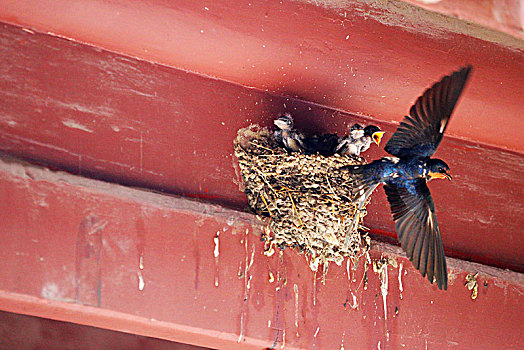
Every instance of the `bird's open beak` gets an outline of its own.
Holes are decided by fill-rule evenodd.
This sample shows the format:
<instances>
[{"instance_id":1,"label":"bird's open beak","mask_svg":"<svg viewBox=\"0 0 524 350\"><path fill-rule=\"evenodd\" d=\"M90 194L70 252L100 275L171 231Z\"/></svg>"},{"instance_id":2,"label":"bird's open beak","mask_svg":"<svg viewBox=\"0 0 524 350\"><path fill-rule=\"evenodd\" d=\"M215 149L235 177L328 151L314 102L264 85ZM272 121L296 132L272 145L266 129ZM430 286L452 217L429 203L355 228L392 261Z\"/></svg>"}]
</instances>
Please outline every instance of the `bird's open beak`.
<instances>
[{"instance_id":1,"label":"bird's open beak","mask_svg":"<svg viewBox=\"0 0 524 350\"><path fill-rule=\"evenodd\" d=\"M431 172L429 173L430 179L448 179L450 182L452 179L452 178L451 174L447 173L433 172Z\"/></svg>"},{"instance_id":2,"label":"bird's open beak","mask_svg":"<svg viewBox=\"0 0 524 350\"><path fill-rule=\"evenodd\" d=\"M373 133L372 137L374 142L379 146L382 138L385 132L381 131L380 131Z\"/></svg>"}]
</instances>

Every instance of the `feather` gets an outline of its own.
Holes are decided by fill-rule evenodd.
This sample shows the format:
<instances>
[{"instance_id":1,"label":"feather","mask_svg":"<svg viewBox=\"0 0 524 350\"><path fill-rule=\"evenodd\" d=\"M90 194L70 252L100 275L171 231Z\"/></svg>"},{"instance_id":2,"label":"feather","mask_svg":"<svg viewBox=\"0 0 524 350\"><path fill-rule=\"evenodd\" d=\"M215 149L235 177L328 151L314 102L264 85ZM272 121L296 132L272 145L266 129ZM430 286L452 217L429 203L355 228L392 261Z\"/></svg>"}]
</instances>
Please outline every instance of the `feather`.
<instances>
[{"instance_id":1,"label":"feather","mask_svg":"<svg viewBox=\"0 0 524 350\"><path fill-rule=\"evenodd\" d=\"M407 181L403 187L391 185L384 186L385 191L396 223L396 227L401 245L416 268L421 272L422 276L427 276L431 284L435 276L439 289L447 289L447 270L443 246L435 212L433 200L427 187L425 179L420 178Z\"/></svg>"}]
</instances>

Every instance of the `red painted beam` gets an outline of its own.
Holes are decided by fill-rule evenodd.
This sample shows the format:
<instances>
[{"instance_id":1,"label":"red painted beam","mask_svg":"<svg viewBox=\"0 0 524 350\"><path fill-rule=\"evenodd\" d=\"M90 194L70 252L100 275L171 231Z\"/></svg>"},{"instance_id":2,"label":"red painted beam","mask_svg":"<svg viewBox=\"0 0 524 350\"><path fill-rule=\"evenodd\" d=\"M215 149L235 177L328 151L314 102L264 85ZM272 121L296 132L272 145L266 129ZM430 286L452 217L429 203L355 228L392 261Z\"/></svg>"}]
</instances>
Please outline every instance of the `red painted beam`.
<instances>
[{"instance_id":1,"label":"red painted beam","mask_svg":"<svg viewBox=\"0 0 524 350\"><path fill-rule=\"evenodd\" d=\"M520 39L524 39L524 2L521 0L505 0L501 1L495 0L402 0L417 6L452 17L456 17L469 22L481 24L486 27L506 33Z\"/></svg>"},{"instance_id":2,"label":"red painted beam","mask_svg":"<svg viewBox=\"0 0 524 350\"><path fill-rule=\"evenodd\" d=\"M447 133L451 135L520 152L524 151L524 142L515 136L515 125L522 127L523 73L524 61L524 42L511 36L430 12L398 1L374 2L248 0L231 2L226 0L209 2L152 0L105 1L101 0L0 0L0 21L31 28L146 60L293 97L357 114L366 115L386 121L400 121L416 97L433 82L443 75L468 63L476 68L468 94ZM491 130L492 125L497 125L497 133Z\"/></svg>"},{"instance_id":3,"label":"red painted beam","mask_svg":"<svg viewBox=\"0 0 524 350\"><path fill-rule=\"evenodd\" d=\"M234 171L232 146L237 130L250 124L270 125L274 117L285 110L295 113L299 127L312 131L344 132L347 124L357 121L366 123L370 120L295 99L290 99L110 53L76 43L40 34L30 34L16 27L5 25L0 30L0 55L2 72L0 79L0 150L72 172L130 185L135 185L206 200L238 208L246 208L245 195L238 190L238 178ZM454 182L431 182L446 251L449 255L524 272L521 248L524 244L522 206L522 196L524 164L522 154L449 137L445 139L437 154L451 165ZM394 228L384 194L380 188L373 198L365 224L379 233L388 232L388 237L394 237ZM450 124L470 119L464 113L471 104L471 94L484 86L475 73ZM388 131L386 138L394 131L394 124L376 119L372 121ZM370 159L385 155L384 151L373 148L366 157ZM517 125L520 114L515 114L511 122ZM409 99L414 100L421 91L415 91Z\"/></svg>"},{"instance_id":4,"label":"red painted beam","mask_svg":"<svg viewBox=\"0 0 524 350\"><path fill-rule=\"evenodd\" d=\"M293 349L319 348L332 349L342 347L357 349L398 347L470 349L473 343L476 349L491 349L495 338L499 348L516 349L522 346L521 325L524 320L524 307L520 299L524 291L524 275L449 258L450 285L445 293L426 282L396 247L375 243L370 256L374 259L385 256L397 261L402 267L387 267L388 279L386 302L384 306L379 276L369 267L367 288L363 282L365 258L361 259L349 280L345 261L341 266L331 265L322 285L322 275L312 273L305 258L290 249L269 257L263 254L263 243L258 239L263 227L252 215L192 201L124 187L22 164L14 160L0 160L0 197L8 200L0 201L0 309L13 312L221 349L259 349L267 347ZM465 274L478 272L478 299L471 300L471 291L464 286ZM219 233L217 249L214 240Z\"/></svg>"},{"instance_id":5,"label":"red painted beam","mask_svg":"<svg viewBox=\"0 0 524 350\"><path fill-rule=\"evenodd\" d=\"M5 312L0 312L0 349L9 349L67 350L90 349L96 350L105 349L150 350L209 350L204 348L152 338L111 331L103 329L36 317Z\"/></svg>"}]
</instances>

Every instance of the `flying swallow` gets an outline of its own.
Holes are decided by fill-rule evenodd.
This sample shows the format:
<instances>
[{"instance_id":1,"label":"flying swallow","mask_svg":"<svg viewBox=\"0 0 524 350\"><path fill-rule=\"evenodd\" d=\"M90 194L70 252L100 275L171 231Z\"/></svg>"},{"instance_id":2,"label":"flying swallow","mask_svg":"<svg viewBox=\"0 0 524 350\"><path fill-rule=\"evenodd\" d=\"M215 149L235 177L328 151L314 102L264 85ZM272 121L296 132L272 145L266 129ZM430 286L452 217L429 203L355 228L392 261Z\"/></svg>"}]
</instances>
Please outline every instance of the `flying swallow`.
<instances>
[{"instance_id":1,"label":"flying swallow","mask_svg":"<svg viewBox=\"0 0 524 350\"><path fill-rule=\"evenodd\" d=\"M382 182L389 202L401 246L417 269L432 283L435 279L439 289L447 290L448 278L446 261L440 232L435 212L434 202L426 183L433 179L452 179L448 165L442 160L429 158L435 153L442 139L455 106L473 67L467 66L441 79L419 97L386 145L385 150L394 157L385 157L363 166L349 166L341 168L351 172L355 180L359 212L363 208L369 196L378 185Z\"/></svg>"},{"instance_id":2,"label":"flying swallow","mask_svg":"<svg viewBox=\"0 0 524 350\"><path fill-rule=\"evenodd\" d=\"M293 119L289 113L286 113L274 121L274 123L277 128L274 132L273 136L278 145L285 148L288 152L302 152L304 149L304 136L301 132L294 129L294 124Z\"/></svg>"},{"instance_id":3,"label":"flying swallow","mask_svg":"<svg viewBox=\"0 0 524 350\"><path fill-rule=\"evenodd\" d=\"M361 153L367 151L373 142L379 145L384 133L379 127L372 125L367 126L364 128L358 124L354 124L350 129L349 134L340 138L338 145L335 151L340 154L344 155L344 154L360 156Z\"/></svg>"}]
</instances>

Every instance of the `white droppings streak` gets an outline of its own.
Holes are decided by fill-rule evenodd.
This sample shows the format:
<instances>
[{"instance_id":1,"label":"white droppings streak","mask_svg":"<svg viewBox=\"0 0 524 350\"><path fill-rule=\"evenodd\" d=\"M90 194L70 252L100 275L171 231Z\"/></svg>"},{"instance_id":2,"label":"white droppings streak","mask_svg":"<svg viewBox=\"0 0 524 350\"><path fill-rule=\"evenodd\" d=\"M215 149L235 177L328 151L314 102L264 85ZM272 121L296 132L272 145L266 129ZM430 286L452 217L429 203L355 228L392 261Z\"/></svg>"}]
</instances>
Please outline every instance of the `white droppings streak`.
<instances>
[{"instance_id":1,"label":"white droppings streak","mask_svg":"<svg viewBox=\"0 0 524 350\"><path fill-rule=\"evenodd\" d=\"M317 327L317 328L314 334L314 338L316 338L319 332L320 328L321 327Z\"/></svg>"},{"instance_id":2,"label":"white droppings streak","mask_svg":"<svg viewBox=\"0 0 524 350\"><path fill-rule=\"evenodd\" d=\"M351 291L352 299L352 304L349 306L353 309L357 309L358 305L356 295L352 292Z\"/></svg>"},{"instance_id":3,"label":"white droppings streak","mask_svg":"<svg viewBox=\"0 0 524 350\"><path fill-rule=\"evenodd\" d=\"M220 231L217 231L217 232L213 239L214 243L214 249L213 253L215 260L215 274L214 283L215 287L219 287L219 276L218 272L219 256L219 241Z\"/></svg>"},{"instance_id":4,"label":"white droppings streak","mask_svg":"<svg viewBox=\"0 0 524 350\"><path fill-rule=\"evenodd\" d=\"M402 275L403 263L400 263L399 266L398 280L399 284L400 295L400 299L402 299L403 286L402 281Z\"/></svg>"},{"instance_id":5,"label":"white droppings streak","mask_svg":"<svg viewBox=\"0 0 524 350\"><path fill-rule=\"evenodd\" d=\"M254 262L255 245L253 243L252 250L250 261L248 267L246 271L250 271L249 270L252 266Z\"/></svg>"},{"instance_id":6,"label":"white droppings streak","mask_svg":"<svg viewBox=\"0 0 524 350\"><path fill-rule=\"evenodd\" d=\"M251 289L250 288L250 282L252 278L252 277L250 274L247 285L247 290Z\"/></svg>"},{"instance_id":7,"label":"white droppings streak","mask_svg":"<svg viewBox=\"0 0 524 350\"><path fill-rule=\"evenodd\" d=\"M381 286L380 285L383 302L385 320L387 320L387 299L386 299L388 292L388 279L387 264L383 264L380 270L380 274Z\"/></svg>"},{"instance_id":8,"label":"white droppings streak","mask_svg":"<svg viewBox=\"0 0 524 350\"><path fill-rule=\"evenodd\" d=\"M144 289L145 285L144 279L143 278L142 271L140 270L137 271L138 279L138 287L139 291L142 291Z\"/></svg>"},{"instance_id":9,"label":"white droppings streak","mask_svg":"<svg viewBox=\"0 0 524 350\"><path fill-rule=\"evenodd\" d=\"M73 120L69 119L66 119L61 121L61 123L67 127L84 131L89 133L93 133L93 130L89 129L88 127Z\"/></svg>"},{"instance_id":10,"label":"white droppings streak","mask_svg":"<svg viewBox=\"0 0 524 350\"><path fill-rule=\"evenodd\" d=\"M214 247L214 257L217 258L219 257L219 238L220 232L218 231L216 236L213 238L215 246Z\"/></svg>"},{"instance_id":11,"label":"white droppings streak","mask_svg":"<svg viewBox=\"0 0 524 350\"><path fill-rule=\"evenodd\" d=\"M295 323L297 338L299 335L298 328L299 324L299 320L298 322L299 316L299 299L298 301L299 294L298 285L296 284L295 283L293 287L294 291L295 301Z\"/></svg>"},{"instance_id":12,"label":"white droppings streak","mask_svg":"<svg viewBox=\"0 0 524 350\"><path fill-rule=\"evenodd\" d=\"M245 238L243 239L245 251L245 256L244 279L245 288L244 293L244 303L246 303L249 297L250 283L252 276L248 274L250 269L254 263L255 245L254 243L252 247L251 257L248 261L248 236L250 230L246 229L245 234ZM239 343L244 336L245 328L245 311L244 306L241 313L240 328L240 334L238 340Z\"/></svg>"},{"instance_id":13,"label":"white droppings streak","mask_svg":"<svg viewBox=\"0 0 524 350\"><path fill-rule=\"evenodd\" d=\"M349 282L351 282L350 271L350 260L348 257L346 267L347 273L347 277Z\"/></svg>"},{"instance_id":14,"label":"white droppings streak","mask_svg":"<svg viewBox=\"0 0 524 350\"><path fill-rule=\"evenodd\" d=\"M377 348L379 350L381 350L381 341L378 341Z\"/></svg>"},{"instance_id":15,"label":"white droppings streak","mask_svg":"<svg viewBox=\"0 0 524 350\"><path fill-rule=\"evenodd\" d=\"M138 288L141 292L144 289L145 285L144 279L142 274L142 270L144 269L143 255L141 254L139 258L139 270L137 271L138 281Z\"/></svg>"},{"instance_id":16,"label":"white droppings streak","mask_svg":"<svg viewBox=\"0 0 524 350\"><path fill-rule=\"evenodd\" d=\"M241 315L241 321L240 319L241 324L241 328L239 336L237 340L237 344L238 342L239 344L244 336L244 312L242 312Z\"/></svg>"},{"instance_id":17,"label":"white droppings streak","mask_svg":"<svg viewBox=\"0 0 524 350\"><path fill-rule=\"evenodd\" d=\"M282 344L280 348L280 349L284 349L285 345L285 335L286 333L284 328L282 336Z\"/></svg>"},{"instance_id":18,"label":"white droppings streak","mask_svg":"<svg viewBox=\"0 0 524 350\"><path fill-rule=\"evenodd\" d=\"M245 300L247 300L249 291L250 289L250 282L252 278L252 275L249 275L248 277L248 273L254 262L255 245L252 246L252 251L250 261L248 265L247 262L247 250L246 253L246 267L244 275L244 278L247 279L246 281Z\"/></svg>"}]
</instances>

